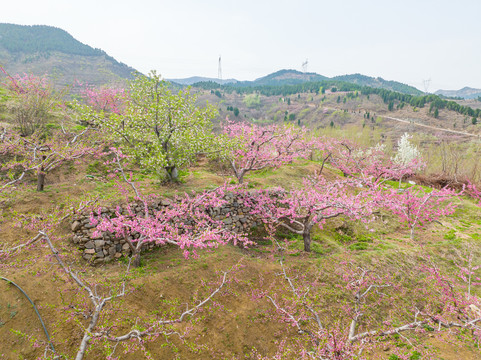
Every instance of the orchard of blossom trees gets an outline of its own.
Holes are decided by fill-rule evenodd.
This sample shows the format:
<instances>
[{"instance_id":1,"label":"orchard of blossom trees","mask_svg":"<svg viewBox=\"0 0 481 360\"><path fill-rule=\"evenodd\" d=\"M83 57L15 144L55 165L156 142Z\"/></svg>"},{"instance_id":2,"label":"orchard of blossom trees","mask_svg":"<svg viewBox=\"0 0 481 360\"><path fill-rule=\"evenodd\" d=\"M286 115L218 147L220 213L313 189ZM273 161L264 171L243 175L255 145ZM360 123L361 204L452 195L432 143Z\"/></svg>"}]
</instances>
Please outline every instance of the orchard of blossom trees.
<instances>
[{"instance_id":1,"label":"orchard of blossom trees","mask_svg":"<svg viewBox=\"0 0 481 360\"><path fill-rule=\"evenodd\" d=\"M111 305L135 306L133 275L142 264L141 251L146 243L179 248L187 261L229 244L242 248L246 253L258 246L250 231L235 231L225 226L224 219L213 217L209 209L227 205L226 196L232 193L263 226L253 229L272 245L267 251L278 270L270 284L260 278L250 284L250 300L265 309L263 322L277 322L283 327L274 352L266 353L260 348L250 347L250 359L366 359L391 344L391 359L408 359L415 352L422 359L433 355L414 340L428 333L456 332L478 344L481 333L481 298L471 289L477 285L475 253L469 249L454 260L456 272L446 272L424 247L427 242L415 232L454 213L462 195L480 198L479 186L468 181L460 189L448 186L437 189L401 183L424 167L421 152L411 143L408 133L402 136L394 153L390 156L382 144L367 149L347 139L336 139L317 136L305 128L279 123L264 126L226 120L218 133L213 132L214 106L196 106L196 96L189 88L176 92L153 71L149 76L139 75L125 88L93 88L83 86L76 101L56 92L46 79L33 76L6 76L5 84L10 100L11 122L0 127L0 203L14 204L21 191L28 191L34 182L38 193L43 193L62 169L79 172L93 162L100 163L107 173L102 181L111 181L114 194L124 207L118 206L114 217L101 216L108 197L101 200L89 195L63 202L46 213L27 214L12 222L29 236L0 244L0 275L15 274L17 259L29 253L42 253L59 278L83 301L66 305L68 316L75 319L76 346L62 351L78 360L87 358L101 348L106 358L113 359L140 353L147 358L153 358L145 344L150 341L167 344L173 336L184 341L189 332L197 332L207 306L222 312L217 298L242 282L243 262L218 272L215 279L180 304L171 304L175 311L120 321L132 313ZM349 251L344 251L336 258L321 258L318 264L307 263L291 266L292 238L302 238L302 256L310 257L313 241L320 242L335 221L362 227L370 234L384 216L402 226L399 234L419 250L414 257L416 264L404 278L408 262L391 268L364 263ZM89 212L93 239L101 239L104 233L123 239L131 254L115 270L119 275L116 281L104 281L85 275L72 255L62 250L67 246L66 221L78 212ZM230 168L232 178L223 185L168 197L143 184L138 174L151 175L155 186L181 187L182 176L202 153L213 163L221 163ZM277 169L301 162L315 163L315 170L298 181L264 189L250 182L251 175L268 168ZM35 341L35 347L44 347L43 358L61 358L64 354L52 346L67 341L56 334L51 341ZM161 197L169 205L155 211L149 207L152 200ZM410 344L409 350L394 345L400 337ZM141 214L132 207L140 204Z\"/></svg>"}]
</instances>

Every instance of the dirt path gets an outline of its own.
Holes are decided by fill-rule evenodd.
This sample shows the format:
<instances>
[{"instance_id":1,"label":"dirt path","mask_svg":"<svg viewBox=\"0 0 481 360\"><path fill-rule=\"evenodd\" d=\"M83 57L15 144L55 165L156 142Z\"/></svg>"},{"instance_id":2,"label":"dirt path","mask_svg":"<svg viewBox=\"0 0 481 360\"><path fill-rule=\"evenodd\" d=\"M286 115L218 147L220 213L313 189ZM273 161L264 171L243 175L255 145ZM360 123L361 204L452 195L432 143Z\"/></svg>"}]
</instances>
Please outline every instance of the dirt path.
<instances>
[{"instance_id":1,"label":"dirt path","mask_svg":"<svg viewBox=\"0 0 481 360\"><path fill-rule=\"evenodd\" d=\"M473 134L465 132L454 130L436 127L420 123L418 119L409 120L392 117L391 116L379 115L380 117L384 119L388 119L407 124L414 125L438 131L442 131L460 135L465 136L480 138L480 135ZM335 108L325 107L324 108L324 109L333 110L335 111L340 109Z\"/></svg>"},{"instance_id":2,"label":"dirt path","mask_svg":"<svg viewBox=\"0 0 481 360\"><path fill-rule=\"evenodd\" d=\"M442 131L456 134L460 135L473 137L477 138L481 137L478 135L465 132L448 129L435 127L433 126L427 125L417 122L414 121L397 118L392 117L388 116L381 116L385 119L390 119L396 121L414 125L426 128L432 129L438 131Z\"/></svg>"}]
</instances>

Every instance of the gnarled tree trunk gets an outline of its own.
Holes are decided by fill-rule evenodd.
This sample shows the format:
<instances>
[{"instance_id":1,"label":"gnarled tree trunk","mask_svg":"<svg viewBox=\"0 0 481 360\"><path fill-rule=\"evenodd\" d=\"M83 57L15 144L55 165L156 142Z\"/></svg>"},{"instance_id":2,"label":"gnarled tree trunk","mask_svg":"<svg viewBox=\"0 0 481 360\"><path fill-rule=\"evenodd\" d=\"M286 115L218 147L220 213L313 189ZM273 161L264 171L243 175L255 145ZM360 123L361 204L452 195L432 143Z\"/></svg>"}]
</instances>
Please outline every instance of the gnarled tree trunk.
<instances>
[{"instance_id":1,"label":"gnarled tree trunk","mask_svg":"<svg viewBox=\"0 0 481 360\"><path fill-rule=\"evenodd\" d=\"M44 167L42 164L37 170L37 191L39 192L44 190L45 180L46 174L44 171ZM45 160L45 156L43 156L44 161Z\"/></svg>"},{"instance_id":2,"label":"gnarled tree trunk","mask_svg":"<svg viewBox=\"0 0 481 360\"><path fill-rule=\"evenodd\" d=\"M311 233L313 225L314 224L306 224L305 223L303 232L304 250L306 252L310 252L311 250L310 246L311 242Z\"/></svg>"}]
</instances>

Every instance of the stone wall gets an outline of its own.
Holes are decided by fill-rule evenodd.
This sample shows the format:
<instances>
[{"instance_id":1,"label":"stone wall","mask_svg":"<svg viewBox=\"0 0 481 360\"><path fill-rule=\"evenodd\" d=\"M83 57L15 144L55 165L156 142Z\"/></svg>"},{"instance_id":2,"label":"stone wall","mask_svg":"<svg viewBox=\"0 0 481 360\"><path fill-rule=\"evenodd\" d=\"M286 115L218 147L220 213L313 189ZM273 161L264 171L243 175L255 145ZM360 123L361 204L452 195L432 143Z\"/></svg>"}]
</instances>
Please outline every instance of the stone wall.
<instances>
[{"instance_id":1,"label":"stone wall","mask_svg":"<svg viewBox=\"0 0 481 360\"><path fill-rule=\"evenodd\" d=\"M83 213L75 215L71 226L73 234L72 241L83 251L82 258L94 264L98 264L110 261L125 256L129 255L131 251L128 244L124 238L116 238L112 233L104 232L96 237L93 235L96 229L90 222L90 213ZM224 199L228 202L221 207L209 209L210 215L216 220L222 220L226 229L246 232L254 226L258 226L262 224L250 214L250 209L246 207L242 201L233 194L226 194ZM152 203L149 207L149 214L153 215L164 207L170 205L169 201L164 199L160 201ZM110 207L103 207L100 209L102 217L114 218L116 215L116 208ZM144 206L140 204L131 204L131 207L138 216L144 216ZM144 250L151 249L156 245L153 243L146 243L142 249ZM127 215L126 207L120 207L120 213Z\"/></svg>"}]
</instances>

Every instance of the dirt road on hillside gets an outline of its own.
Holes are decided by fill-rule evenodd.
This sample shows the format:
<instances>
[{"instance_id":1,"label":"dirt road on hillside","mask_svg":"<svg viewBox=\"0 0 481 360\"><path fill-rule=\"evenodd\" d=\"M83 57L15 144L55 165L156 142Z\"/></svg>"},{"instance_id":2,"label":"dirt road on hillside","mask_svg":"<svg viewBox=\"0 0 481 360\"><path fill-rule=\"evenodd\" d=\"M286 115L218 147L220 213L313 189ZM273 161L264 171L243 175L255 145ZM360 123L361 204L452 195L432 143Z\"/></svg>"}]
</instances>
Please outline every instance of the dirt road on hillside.
<instances>
[{"instance_id":1,"label":"dirt road on hillside","mask_svg":"<svg viewBox=\"0 0 481 360\"><path fill-rule=\"evenodd\" d=\"M426 128L432 129L438 131L442 131L456 134L460 135L473 137L478 138L480 138L480 135L473 134L465 132L454 130L442 128L440 128L428 125L423 124L415 121L396 118L388 116L380 116L385 119L390 119L395 121L402 122L407 124L414 125Z\"/></svg>"}]
</instances>

